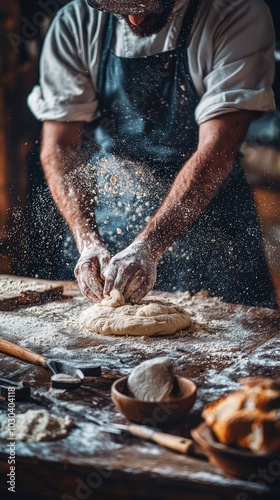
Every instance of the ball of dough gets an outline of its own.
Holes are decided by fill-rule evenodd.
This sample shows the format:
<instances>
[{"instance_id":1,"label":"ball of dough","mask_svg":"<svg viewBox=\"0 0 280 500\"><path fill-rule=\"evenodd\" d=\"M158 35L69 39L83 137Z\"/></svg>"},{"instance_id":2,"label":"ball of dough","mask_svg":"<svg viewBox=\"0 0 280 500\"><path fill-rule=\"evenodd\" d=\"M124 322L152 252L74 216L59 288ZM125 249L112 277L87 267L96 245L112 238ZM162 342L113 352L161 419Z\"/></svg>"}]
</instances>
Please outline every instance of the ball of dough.
<instances>
[{"instance_id":1,"label":"ball of dough","mask_svg":"<svg viewBox=\"0 0 280 500\"><path fill-rule=\"evenodd\" d=\"M109 299L105 299L100 303L96 303L81 313L79 320L81 325L93 332L105 335L131 335L138 336L169 335L181 330L187 328L193 323L190 315L185 309L174 304L166 300L160 299L154 296L145 297L139 304L122 304L120 297L113 297L114 301L112 303Z\"/></svg>"}]
</instances>

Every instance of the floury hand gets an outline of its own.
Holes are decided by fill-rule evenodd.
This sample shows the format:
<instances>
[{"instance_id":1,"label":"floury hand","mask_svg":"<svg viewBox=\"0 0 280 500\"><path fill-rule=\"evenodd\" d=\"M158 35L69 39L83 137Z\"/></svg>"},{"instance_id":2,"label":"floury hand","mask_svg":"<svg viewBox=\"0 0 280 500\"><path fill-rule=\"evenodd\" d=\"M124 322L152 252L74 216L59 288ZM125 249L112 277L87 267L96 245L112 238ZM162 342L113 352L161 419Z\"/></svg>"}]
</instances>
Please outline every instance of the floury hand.
<instances>
[{"instance_id":1,"label":"floury hand","mask_svg":"<svg viewBox=\"0 0 280 500\"><path fill-rule=\"evenodd\" d=\"M100 243L94 243L84 248L81 254L74 271L75 276L77 279L82 294L90 300L94 302L99 302L104 298L103 289L104 281L105 279L104 272L109 263L111 257L105 246Z\"/></svg>"},{"instance_id":2,"label":"floury hand","mask_svg":"<svg viewBox=\"0 0 280 500\"><path fill-rule=\"evenodd\" d=\"M153 287L155 283L157 275L157 268L158 260L153 256L148 244L137 240L112 258L106 270L106 276L104 288L104 295L109 295L113 289L119 290L123 295L126 301L133 303L138 303Z\"/></svg>"}]
</instances>

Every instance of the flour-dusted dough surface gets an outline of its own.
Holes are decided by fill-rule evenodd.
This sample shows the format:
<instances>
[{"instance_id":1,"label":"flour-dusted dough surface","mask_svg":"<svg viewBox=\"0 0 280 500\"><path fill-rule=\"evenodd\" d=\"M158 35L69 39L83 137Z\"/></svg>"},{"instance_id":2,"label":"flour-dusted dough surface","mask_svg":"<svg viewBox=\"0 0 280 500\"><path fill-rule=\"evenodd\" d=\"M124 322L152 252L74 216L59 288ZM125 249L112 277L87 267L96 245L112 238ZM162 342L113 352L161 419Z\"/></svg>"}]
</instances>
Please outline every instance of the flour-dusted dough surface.
<instances>
[{"instance_id":1,"label":"flour-dusted dough surface","mask_svg":"<svg viewBox=\"0 0 280 500\"><path fill-rule=\"evenodd\" d=\"M113 290L110 297L90 307L81 313L80 318L80 324L93 332L105 335L144 335L148 336L159 335L170 335L175 333L180 330L187 328L193 323L190 314L183 308L174 304L170 301L151 296L145 298L138 304L133 305L124 303L121 294Z\"/></svg>"}]
</instances>

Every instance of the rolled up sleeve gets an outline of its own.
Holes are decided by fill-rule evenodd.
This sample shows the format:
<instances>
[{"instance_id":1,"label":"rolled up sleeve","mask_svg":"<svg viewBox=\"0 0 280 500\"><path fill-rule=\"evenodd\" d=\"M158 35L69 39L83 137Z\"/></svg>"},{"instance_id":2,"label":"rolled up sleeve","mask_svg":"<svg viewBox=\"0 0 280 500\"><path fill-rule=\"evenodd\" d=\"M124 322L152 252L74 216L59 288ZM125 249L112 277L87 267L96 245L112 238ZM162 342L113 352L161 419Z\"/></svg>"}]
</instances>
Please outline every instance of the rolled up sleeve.
<instances>
[{"instance_id":1,"label":"rolled up sleeve","mask_svg":"<svg viewBox=\"0 0 280 500\"><path fill-rule=\"evenodd\" d=\"M219 20L219 24L213 38L213 61L211 69L203 78L204 92L196 109L196 119L199 124L222 114L242 110L249 110L263 112L267 112L275 109L274 95L272 89L272 84L274 76L274 29L270 14L266 5L262 1L246 2L238 9L230 11L225 18Z\"/></svg>"},{"instance_id":2,"label":"rolled up sleeve","mask_svg":"<svg viewBox=\"0 0 280 500\"><path fill-rule=\"evenodd\" d=\"M28 106L37 119L41 121L49 120L62 121L80 121L89 122L95 119L97 115L97 92L92 83L88 69L80 54L80 50L78 46L79 42L75 28L74 23L65 20L62 12L54 20L47 34L43 48L40 63L40 80L39 85L36 85L28 97Z\"/></svg>"}]
</instances>

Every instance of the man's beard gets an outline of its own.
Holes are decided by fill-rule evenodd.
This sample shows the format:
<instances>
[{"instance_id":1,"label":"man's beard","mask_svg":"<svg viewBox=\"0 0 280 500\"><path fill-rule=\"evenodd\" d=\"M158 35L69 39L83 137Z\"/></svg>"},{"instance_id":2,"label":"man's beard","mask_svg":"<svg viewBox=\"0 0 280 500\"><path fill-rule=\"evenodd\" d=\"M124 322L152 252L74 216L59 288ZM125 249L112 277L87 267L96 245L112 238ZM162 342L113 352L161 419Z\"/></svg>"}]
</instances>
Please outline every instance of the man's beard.
<instances>
[{"instance_id":1,"label":"man's beard","mask_svg":"<svg viewBox=\"0 0 280 500\"><path fill-rule=\"evenodd\" d=\"M122 16L128 25L130 29L136 36L141 37L147 37L153 34L160 32L167 23L170 15L177 0L166 0L164 9L161 13L153 14L147 14L145 18L141 24L137 26L131 24L127 16Z\"/></svg>"}]
</instances>

